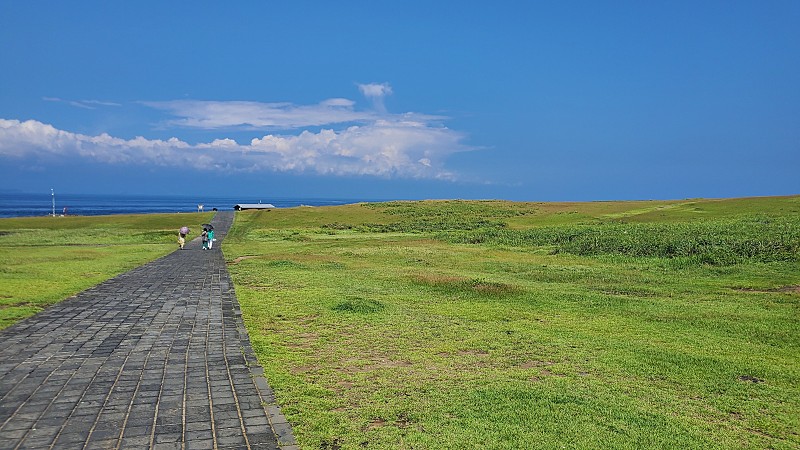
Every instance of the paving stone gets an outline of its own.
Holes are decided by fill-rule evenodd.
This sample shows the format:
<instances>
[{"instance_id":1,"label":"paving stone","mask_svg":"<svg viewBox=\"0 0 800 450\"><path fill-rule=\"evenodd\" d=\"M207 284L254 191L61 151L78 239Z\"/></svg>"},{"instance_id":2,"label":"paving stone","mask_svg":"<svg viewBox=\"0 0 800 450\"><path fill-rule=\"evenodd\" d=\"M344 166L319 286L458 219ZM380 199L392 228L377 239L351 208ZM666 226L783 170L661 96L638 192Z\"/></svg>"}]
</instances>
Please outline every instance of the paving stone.
<instances>
[{"instance_id":1,"label":"paving stone","mask_svg":"<svg viewBox=\"0 0 800 450\"><path fill-rule=\"evenodd\" d=\"M254 448L276 448L276 438L261 402L274 403L274 397L253 354L222 253L217 249L204 253L196 239L178 251L91 288L7 329L0 331L0 426L0 447L105 448L147 448L153 438L153 448L242 448L246 441ZM233 219L233 212L219 212L213 220L220 245ZM217 433L216 445L212 434L211 399ZM280 436L291 436L289 425L273 421L282 425ZM247 441L243 434L240 416L245 418Z\"/></svg>"},{"instance_id":2,"label":"paving stone","mask_svg":"<svg viewBox=\"0 0 800 450\"><path fill-rule=\"evenodd\" d=\"M45 437L43 438L29 438L24 440L18 449L40 449L49 447L53 441L51 438Z\"/></svg>"},{"instance_id":3,"label":"paving stone","mask_svg":"<svg viewBox=\"0 0 800 450\"><path fill-rule=\"evenodd\" d=\"M119 428L110 428L98 429L96 428L92 433L90 437L91 441L104 441L117 438L119 437L121 429Z\"/></svg>"},{"instance_id":4,"label":"paving stone","mask_svg":"<svg viewBox=\"0 0 800 450\"><path fill-rule=\"evenodd\" d=\"M213 440L213 434L210 429L202 429L204 430L190 431L186 431L185 436L186 441L192 441L199 440L197 441L208 440Z\"/></svg>"},{"instance_id":5,"label":"paving stone","mask_svg":"<svg viewBox=\"0 0 800 450\"><path fill-rule=\"evenodd\" d=\"M131 437L131 438L147 436L149 441L149 437L152 431L152 425L141 425L139 426L127 426L124 430L123 438Z\"/></svg>"},{"instance_id":6,"label":"paving stone","mask_svg":"<svg viewBox=\"0 0 800 450\"><path fill-rule=\"evenodd\" d=\"M150 445L150 440L149 435L146 437L124 437L121 442L121 448L131 448L129 449L138 448L148 448Z\"/></svg>"},{"instance_id":7,"label":"paving stone","mask_svg":"<svg viewBox=\"0 0 800 450\"><path fill-rule=\"evenodd\" d=\"M277 437L277 440L279 443L294 444L296 443L290 426L288 423L274 424L274 422L272 428Z\"/></svg>"},{"instance_id":8,"label":"paving stone","mask_svg":"<svg viewBox=\"0 0 800 450\"><path fill-rule=\"evenodd\" d=\"M185 443L185 450L209 450L214 449L214 441L209 439L210 440L187 440Z\"/></svg>"},{"instance_id":9,"label":"paving stone","mask_svg":"<svg viewBox=\"0 0 800 450\"><path fill-rule=\"evenodd\" d=\"M246 448L246 442L243 436L239 433L238 435L234 435L222 437L218 437L217 440L218 446L223 447L242 448Z\"/></svg>"},{"instance_id":10,"label":"paving stone","mask_svg":"<svg viewBox=\"0 0 800 450\"><path fill-rule=\"evenodd\" d=\"M18 441L22 439L28 432L30 428L26 426L26 428L15 429L6 431L3 434L4 439L11 441Z\"/></svg>"},{"instance_id":11,"label":"paving stone","mask_svg":"<svg viewBox=\"0 0 800 450\"><path fill-rule=\"evenodd\" d=\"M100 441L91 441L83 448L87 450L103 450L114 449L116 446L118 441L114 440L102 440Z\"/></svg>"},{"instance_id":12,"label":"paving stone","mask_svg":"<svg viewBox=\"0 0 800 450\"><path fill-rule=\"evenodd\" d=\"M155 435L155 443L159 444L164 443L181 442L182 438L182 433L174 433L172 432L160 431L157 427Z\"/></svg>"}]
</instances>

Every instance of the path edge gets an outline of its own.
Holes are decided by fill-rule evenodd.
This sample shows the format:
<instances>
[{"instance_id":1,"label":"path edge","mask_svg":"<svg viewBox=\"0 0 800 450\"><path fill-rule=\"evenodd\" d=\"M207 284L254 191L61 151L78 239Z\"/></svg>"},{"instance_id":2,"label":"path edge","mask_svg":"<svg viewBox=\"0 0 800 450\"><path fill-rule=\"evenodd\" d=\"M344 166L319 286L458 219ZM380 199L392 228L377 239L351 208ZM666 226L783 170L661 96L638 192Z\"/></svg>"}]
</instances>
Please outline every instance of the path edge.
<instances>
[{"instance_id":1,"label":"path edge","mask_svg":"<svg viewBox=\"0 0 800 450\"><path fill-rule=\"evenodd\" d=\"M276 399L274 392L267 382L263 368L259 363L252 348L249 334L244 324L241 309L232 279L228 272L230 296L242 353L251 377L255 385L271 427L281 450L299 450L297 443L290 424L281 411ZM219 250L222 251L222 245Z\"/></svg>"}]
</instances>

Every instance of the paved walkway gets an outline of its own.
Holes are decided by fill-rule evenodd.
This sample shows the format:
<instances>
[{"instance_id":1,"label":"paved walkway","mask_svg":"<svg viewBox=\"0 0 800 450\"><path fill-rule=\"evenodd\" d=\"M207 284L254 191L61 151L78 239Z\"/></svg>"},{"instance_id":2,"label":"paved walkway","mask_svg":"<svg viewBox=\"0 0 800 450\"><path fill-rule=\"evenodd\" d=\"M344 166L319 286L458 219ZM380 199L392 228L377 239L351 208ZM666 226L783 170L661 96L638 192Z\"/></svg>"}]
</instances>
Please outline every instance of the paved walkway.
<instances>
[{"instance_id":1,"label":"paved walkway","mask_svg":"<svg viewBox=\"0 0 800 450\"><path fill-rule=\"evenodd\" d=\"M0 449L81 449L151 448L158 449L296 449L290 428L277 407L273 395L254 356L221 250L202 251L197 240L188 243L184 251L178 251L103 283L0 332ZM218 212L213 222L219 247L234 218L234 212Z\"/></svg>"}]
</instances>

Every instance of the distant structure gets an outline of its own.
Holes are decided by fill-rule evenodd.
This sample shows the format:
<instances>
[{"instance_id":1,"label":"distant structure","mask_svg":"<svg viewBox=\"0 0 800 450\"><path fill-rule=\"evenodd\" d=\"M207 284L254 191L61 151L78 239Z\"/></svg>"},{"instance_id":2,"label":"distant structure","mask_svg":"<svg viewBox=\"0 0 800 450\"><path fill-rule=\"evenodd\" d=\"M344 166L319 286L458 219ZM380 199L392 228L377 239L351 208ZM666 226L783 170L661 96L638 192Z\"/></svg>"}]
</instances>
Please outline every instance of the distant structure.
<instances>
[{"instance_id":1,"label":"distant structure","mask_svg":"<svg viewBox=\"0 0 800 450\"><path fill-rule=\"evenodd\" d=\"M254 204L248 204L238 204L234 205L234 210L238 211L247 210L261 210L265 209L267 210L276 208L271 204L260 204L262 203Z\"/></svg>"},{"instance_id":2,"label":"distant structure","mask_svg":"<svg viewBox=\"0 0 800 450\"><path fill-rule=\"evenodd\" d=\"M204 210L204 205L202 204L198 204L198 212L203 212Z\"/></svg>"}]
</instances>

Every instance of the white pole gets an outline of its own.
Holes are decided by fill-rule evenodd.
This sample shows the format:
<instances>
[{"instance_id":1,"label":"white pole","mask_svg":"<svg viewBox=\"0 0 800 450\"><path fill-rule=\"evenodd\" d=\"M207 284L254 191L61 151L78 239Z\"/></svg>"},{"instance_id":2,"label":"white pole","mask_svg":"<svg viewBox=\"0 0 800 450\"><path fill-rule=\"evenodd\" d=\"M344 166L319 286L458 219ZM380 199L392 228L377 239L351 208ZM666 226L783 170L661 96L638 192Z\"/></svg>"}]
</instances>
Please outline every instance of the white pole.
<instances>
[{"instance_id":1,"label":"white pole","mask_svg":"<svg viewBox=\"0 0 800 450\"><path fill-rule=\"evenodd\" d=\"M51 188L52 202L52 216L55 217L55 201L54 192L53 188Z\"/></svg>"}]
</instances>

